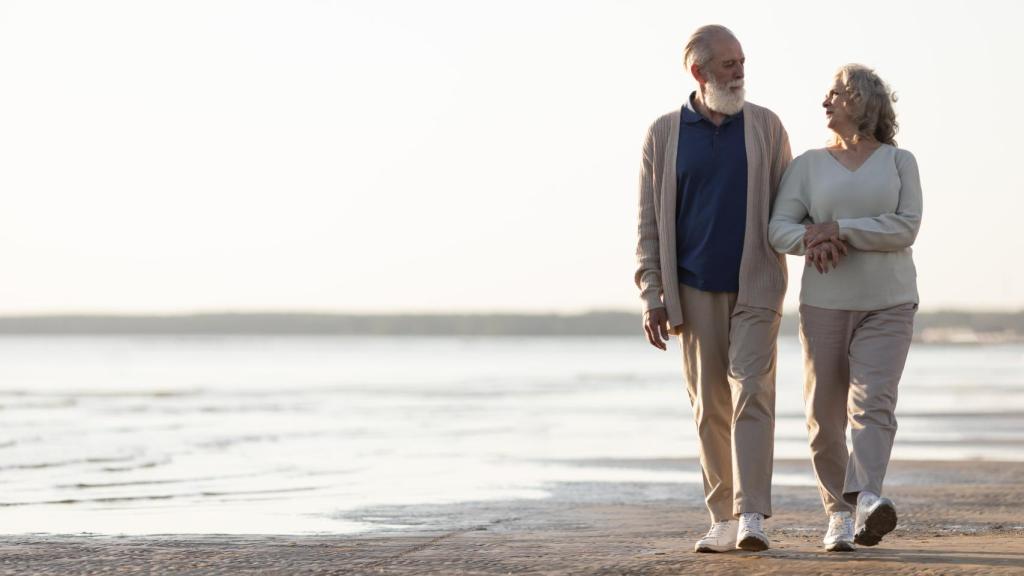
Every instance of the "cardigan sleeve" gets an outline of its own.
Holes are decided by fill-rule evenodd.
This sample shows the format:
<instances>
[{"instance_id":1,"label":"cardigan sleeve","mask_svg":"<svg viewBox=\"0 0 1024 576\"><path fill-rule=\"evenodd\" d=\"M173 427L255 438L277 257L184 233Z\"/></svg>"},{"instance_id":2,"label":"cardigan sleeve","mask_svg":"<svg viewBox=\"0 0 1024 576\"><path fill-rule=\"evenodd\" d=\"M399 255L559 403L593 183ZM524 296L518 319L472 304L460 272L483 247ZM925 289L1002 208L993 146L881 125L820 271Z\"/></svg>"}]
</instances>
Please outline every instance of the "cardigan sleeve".
<instances>
[{"instance_id":1,"label":"cardigan sleeve","mask_svg":"<svg viewBox=\"0 0 1024 576\"><path fill-rule=\"evenodd\" d=\"M657 123L653 123L648 130L643 149L639 183L638 241L636 252L637 265L634 280L640 292L644 312L665 306L662 301L662 282L660 266L660 254L656 186L655 177L657 149L655 139Z\"/></svg>"},{"instance_id":2,"label":"cardigan sleeve","mask_svg":"<svg viewBox=\"0 0 1024 576\"><path fill-rule=\"evenodd\" d=\"M867 251L899 251L914 244L920 225L923 205L919 172L916 160L910 152L903 150L896 150L895 162L900 181L899 201L896 212L883 214L873 217L842 219L837 220L841 238L855 248Z\"/></svg>"},{"instance_id":3,"label":"cardigan sleeve","mask_svg":"<svg viewBox=\"0 0 1024 576\"><path fill-rule=\"evenodd\" d=\"M775 121L778 129L778 139L779 145L774 148L775 152L771 165L770 184L771 198L774 200L777 196L781 180L787 168L792 161L792 152L787 132L781 122L776 117Z\"/></svg>"},{"instance_id":4,"label":"cardigan sleeve","mask_svg":"<svg viewBox=\"0 0 1024 576\"><path fill-rule=\"evenodd\" d=\"M769 239L773 249L780 253L796 255L804 255L804 245L803 238L806 230L803 222L808 216L808 209L805 202L805 160L802 156L797 158L790 164L782 179L769 223Z\"/></svg>"}]
</instances>

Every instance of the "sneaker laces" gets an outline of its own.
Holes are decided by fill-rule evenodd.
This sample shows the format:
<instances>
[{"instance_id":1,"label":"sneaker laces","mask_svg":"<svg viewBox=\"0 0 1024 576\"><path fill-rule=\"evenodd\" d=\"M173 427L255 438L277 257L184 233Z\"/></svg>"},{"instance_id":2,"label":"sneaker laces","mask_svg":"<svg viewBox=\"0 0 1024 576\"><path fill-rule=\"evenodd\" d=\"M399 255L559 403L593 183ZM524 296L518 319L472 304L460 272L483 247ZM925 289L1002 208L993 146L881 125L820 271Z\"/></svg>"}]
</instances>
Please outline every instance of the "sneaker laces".
<instances>
[{"instance_id":1,"label":"sneaker laces","mask_svg":"<svg viewBox=\"0 0 1024 576\"><path fill-rule=\"evenodd\" d=\"M829 526L829 532L841 533L841 532L845 531L847 524L852 518L849 514L845 514L837 512L830 515Z\"/></svg>"},{"instance_id":2,"label":"sneaker laces","mask_svg":"<svg viewBox=\"0 0 1024 576\"><path fill-rule=\"evenodd\" d=\"M730 530L730 521L725 520L723 521L717 521L713 523L705 537L706 538L719 538L728 534Z\"/></svg>"},{"instance_id":3,"label":"sneaker laces","mask_svg":"<svg viewBox=\"0 0 1024 576\"><path fill-rule=\"evenodd\" d=\"M851 514L847 513L836 512L830 515L829 526L827 536L833 538L848 537L852 537L853 529L853 519Z\"/></svg>"},{"instance_id":4,"label":"sneaker laces","mask_svg":"<svg viewBox=\"0 0 1024 576\"><path fill-rule=\"evenodd\" d=\"M743 517L745 526L748 531L757 532L763 532L762 521L761 514L751 513L749 514L744 514Z\"/></svg>"}]
</instances>

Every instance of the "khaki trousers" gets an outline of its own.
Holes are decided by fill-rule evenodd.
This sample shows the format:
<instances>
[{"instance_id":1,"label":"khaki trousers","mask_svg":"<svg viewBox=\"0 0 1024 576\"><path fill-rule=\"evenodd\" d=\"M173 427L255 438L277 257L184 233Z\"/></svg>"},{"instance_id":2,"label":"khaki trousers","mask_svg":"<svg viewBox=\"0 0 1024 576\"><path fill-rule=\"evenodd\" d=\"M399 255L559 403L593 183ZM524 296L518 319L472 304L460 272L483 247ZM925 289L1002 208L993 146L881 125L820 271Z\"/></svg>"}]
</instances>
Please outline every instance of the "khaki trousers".
<instances>
[{"instance_id":1,"label":"khaki trousers","mask_svg":"<svg viewBox=\"0 0 1024 576\"><path fill-rule=\"evenodd\" d=\"M854 510L858 493L866 490L880 495L897 428L895 414L898 385L904 368L912 337L916 304L907 304L876 311L852 311L823 309L805 305L800 305L800 335L804 350L805 376L804 398L812 459L826 513ZM852 450L847 450L846 435L847 422L851 429Z\"/></svg>"},{"instance_id":2,"label":"khaki trousers","mask_svg":"<svg viewBox=\"0 0 1024 576\"><path fill-rule=\"evenodd\" d=\"M781 316L771 309L736 306L736 293L706 292L680 284L684 323L680 335L684 371L700 443L700 457L706 502L713 521L732 519L742 513L757 512L771 517L771 481L772 477L777 337Z\"/></svg>"}]
</instances>

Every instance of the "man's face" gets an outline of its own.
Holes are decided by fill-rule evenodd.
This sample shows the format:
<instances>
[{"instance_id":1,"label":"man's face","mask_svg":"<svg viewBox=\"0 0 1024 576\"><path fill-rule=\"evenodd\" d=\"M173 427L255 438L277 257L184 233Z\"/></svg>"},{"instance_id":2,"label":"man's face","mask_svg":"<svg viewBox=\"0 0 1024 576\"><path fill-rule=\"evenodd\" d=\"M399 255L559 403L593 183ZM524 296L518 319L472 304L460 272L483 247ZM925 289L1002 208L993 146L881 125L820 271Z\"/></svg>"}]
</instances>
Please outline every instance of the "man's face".
<instances>
[{"instance_id":1,"label":"man's face","mask_svg":"<svg viewBox=\"0 0 1024 576\"><path fill-rule=\"evenodd\" d=\"M740 84L744 77L745 57L740 43L733 38L726 36L720 36L711 42L713 58L700 69L703 80L699 79L702 86L709 81L722 85L733 83Z\"/></svg>"},{"instance_id":2,"label":"man's face","mask_svg":"<svg viewBox=\"0 0 1024 576\"><path fill-rule=\"evenodd\" d=\"M745 58L740 45L734 38L721 36L711 43L712 59L702 67L696 71L695 76L701 86L701 94L704 104L712 111L729 116L736 114L742 110L745 98L744 83L744 66Z\"/></svg>"}]
</instances>

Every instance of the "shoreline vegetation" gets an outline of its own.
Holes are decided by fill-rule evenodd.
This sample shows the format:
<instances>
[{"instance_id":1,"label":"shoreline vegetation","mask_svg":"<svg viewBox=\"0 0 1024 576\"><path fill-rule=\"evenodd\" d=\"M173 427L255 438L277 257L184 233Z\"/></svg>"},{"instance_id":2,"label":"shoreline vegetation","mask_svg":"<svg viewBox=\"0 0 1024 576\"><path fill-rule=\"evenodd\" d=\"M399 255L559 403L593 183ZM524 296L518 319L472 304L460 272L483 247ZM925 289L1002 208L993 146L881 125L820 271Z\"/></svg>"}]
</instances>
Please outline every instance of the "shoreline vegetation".
<instances>
[{"instance_id":1,"label":"shoreline vegetation","mask_svg":"<svg viewBox=\"0 0 1024 576\"><path fill-rule=\"evenodd\" d=\"M214 313L167 315L93 315L79 314L0 317L0 335L248 335L309 336L314 335L479 336L624 336L640 334L640 313L624 311L594 311L577 314L370 314L316 313ZM1002 312L935 311L919 313L915 320L915 341L936 344L993 344L1024 343L1024 311ZM780 333L794 336L797 332L796 314L785 314Z\"/></svg>"}]
</instances>

